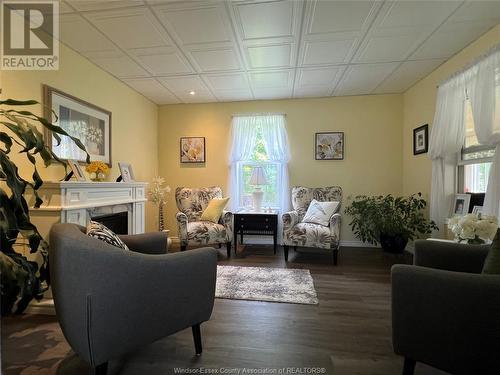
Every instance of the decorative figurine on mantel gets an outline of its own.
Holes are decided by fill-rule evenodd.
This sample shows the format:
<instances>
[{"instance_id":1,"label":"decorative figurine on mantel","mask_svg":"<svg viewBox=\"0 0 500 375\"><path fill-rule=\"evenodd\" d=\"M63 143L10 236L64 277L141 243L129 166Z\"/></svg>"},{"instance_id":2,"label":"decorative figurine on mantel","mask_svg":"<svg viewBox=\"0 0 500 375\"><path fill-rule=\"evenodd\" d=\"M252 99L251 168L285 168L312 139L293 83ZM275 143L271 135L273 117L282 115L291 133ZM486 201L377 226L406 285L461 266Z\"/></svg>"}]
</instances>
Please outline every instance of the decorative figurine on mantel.
<instances>
[{"instance_id":1,"label":"decorative figurine on mantel","mask_svg":"<svg viewBox=\"0 0 500 375\"><path fill-rule=\"evenodd\" d=\"M166 206L167 200L167 194L169 194L171 190L170 185L163 186L165 182L164 178L158 176L154 178L150 189L148 193L149 200L158 206L159 211L159 231L164 231L164 221L163 208L165 204Z\"/></svg>"}]
</instances>

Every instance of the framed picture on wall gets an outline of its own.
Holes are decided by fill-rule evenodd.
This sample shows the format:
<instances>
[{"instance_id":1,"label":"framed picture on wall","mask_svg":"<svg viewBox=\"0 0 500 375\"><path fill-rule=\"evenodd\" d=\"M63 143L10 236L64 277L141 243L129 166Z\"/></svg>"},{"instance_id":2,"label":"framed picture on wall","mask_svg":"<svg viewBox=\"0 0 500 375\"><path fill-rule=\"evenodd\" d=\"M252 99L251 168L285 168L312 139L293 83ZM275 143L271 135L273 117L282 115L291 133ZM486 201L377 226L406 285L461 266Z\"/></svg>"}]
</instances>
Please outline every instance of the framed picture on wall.
<instances>
[{"instance_id":1,"label":"framed picture on wall","mask_svg":"<svg viewBox=\"0 0 500 375\"><path fill-rule=\"evenodd\" d=\"M454 216L458 215L460 216L465 215L469 212L470 198L471 198L470 194L456 194L455 197L453 207L453 214Z\"/></svg>"},{"instance_id":2,"label":"framed picture on wall","mask_svg":"<svg viewBox=\"0 0 500 375\"><path fill-rule=\"evenodd\" d=\"M206 163L205 142L205 137L180 137L180 163Z\"/></svg>"},{"instance_id":3,"label":"framed picture on wall","mask_svg":"<svg viewBox=\"0 0 500 375\"><path fill-rule=\"evenodd\" d=\"M414 129L413 132L413 151L414 155L422 154L428 152L428 146L429 142L428 135L428 124L424 125Z\"/></svg>"},{"instance_id":4,"label":"framed picture on wall","mask_svg":"<svg viewBox=\"0 0 500 375\"><path fill-rule=\"evenodd\" d=\"M93 161L101 161L107 164L111 167L112 162L111 157L111 112L44 84L44 117L48 120L64 129L69 134L77 138L82 142ZM66 160L72 159L82 163L85 162L86 156L84 152L78 148L72 140L62 135L60 144L58 146L57 141L50 131L46 131L45 135L46 141L51 150L60 158Z\"/></svg>"},{"instance_id":5,"label":"framed picture on wall","mask_svg":"<svg viewBox=\"0 0 500 375\"><path fill-rule=\"evenodd\" d=\"M322 132L315 134L315 160L344 160L344 132Z\"/></svg>"}]
</instances>

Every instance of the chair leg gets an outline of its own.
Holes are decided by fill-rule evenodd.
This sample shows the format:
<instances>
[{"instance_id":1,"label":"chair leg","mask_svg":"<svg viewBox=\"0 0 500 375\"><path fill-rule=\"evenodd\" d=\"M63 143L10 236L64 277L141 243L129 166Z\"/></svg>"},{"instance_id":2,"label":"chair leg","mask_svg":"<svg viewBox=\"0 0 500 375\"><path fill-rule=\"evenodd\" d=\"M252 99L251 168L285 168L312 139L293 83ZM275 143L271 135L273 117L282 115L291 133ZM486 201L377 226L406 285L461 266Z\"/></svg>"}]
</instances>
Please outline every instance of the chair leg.
<instances>
[{"instance_id":1,"label":"chair leg","mask_svg":"<svg viewBox=\"0 0 500 375\"><path fill-rule=\"evenodd\" d=\"M93 374L96 375L106 375L107 373L108 366L108 362L106 362L97 366L93 369Z\"/></svg>"},{"instance_id":2,"label":"chair leg","mask_svg":"<svg viewBox=\"0 0 500 375\"><path fill-rule=\"evenodd\" d=\"M196 324L192 326L192 330L195 347L195 351L197 356L200 356L202 353L202 344L201 337L200 324Z\"/></svg>"},{"instance_id":3,"label":"chair leg","mask_svg":"<svg viewBox=\"0 0 500 375\"><path fill-rule=\"evenodd\" d=\"M405 357L404 362L402 375L414 375L414 373L416 365L416 361Z\"/></svg>"},{"instance_id":4,"label":"chair leg","mask_svg":"<svg viewBox=\"0 0 500 375\"><path fill-rule=\"evenodd\" d=\"M186 245L181 245L180 247L181 251L185 251L187 247Z\"/></svg>"},{"instance_id":5,"label":"chair leg","mask_svg":"<svg viewBox=\"0 0 500 375\"><path fill-rule=\"evenodd\" d=\"M298 251L297 250L297 246L294 246L294 252Z\"/></svg>"},{"instance_id":6,"label":"chair leg","mask_svg":"<svg viewBox=\"0 0 500 375\"><path fill-rule=\"evenodd\" d=\"M284 253L286 263L288 261L288 257L289 247L288 245L284 245L283 247L284 249Z\"/></svg>"},{"instance_id":7,"label":"chair leg","mask_svg":"<svg viewBox=\"0 0 500 375\"><path fill-rule=\"evenodd\" d=\"M222 243L220 243L218 244L219 250L222 246Z\"/></svg>"},{"instance_id":8,"label":"chair leg","mask_svg":"<svg viewBox=\"0 0 500 375\"><path fill-rule=\"evenodd\" d=\"M338 248L334 249L333 250L333 263L335 267L338 263L338 252L339 252Z\"/></svg>"},{"instance_id":9,"label":"chair leg","mask_svg":"<svg viewBox=\"0 0 500 375\"><path fill-rule=\"evenodd\" d=\"M226 244L227 252L227 257L229 260L231 253L231 242L227 242Z\"/></svg>"}]
</instances>

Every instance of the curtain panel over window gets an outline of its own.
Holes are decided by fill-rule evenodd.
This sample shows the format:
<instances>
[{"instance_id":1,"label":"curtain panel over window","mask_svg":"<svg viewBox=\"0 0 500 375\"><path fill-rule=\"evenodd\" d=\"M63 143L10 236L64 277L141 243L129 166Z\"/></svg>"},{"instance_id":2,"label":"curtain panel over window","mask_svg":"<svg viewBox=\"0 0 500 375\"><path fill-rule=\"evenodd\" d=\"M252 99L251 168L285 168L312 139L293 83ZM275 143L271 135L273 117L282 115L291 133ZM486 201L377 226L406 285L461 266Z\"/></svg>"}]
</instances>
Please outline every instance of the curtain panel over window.
<instances>
[{"instance_id":1,"label":"curtain panel over window","mask_svg":"<svg viewBox=\"0 0 500 375\"><path fill-rule=\"evenodd\" d=\"M500 69L500 49L497 47L470 67L452 77L438 88L437 101L429 148L429 156L432 160L432 173L430 215L432 220L436 221L441 228L451 212L451 203L456 190L456 174L458 158L465 141L465 102L468 97L471 102L475 131L480 144L495 145L496 149L495 155L491 169L483 210L483 214L498 215L500 196L500 117L499 111L496 107L498 102Z\"/></svg>"},{"instance_id":2,"label":"curtain panel over window","mask_svg":"<svg viewBox=\"0 0 500 375\"><path fill-rule=\"evenodd\" d=\"M288 210L289 206L288 162L290 158L290 154L287 134L286 129L286 120L284 115L278 114L263 115L234 116L232 122L232 142L229 160L230 164L230 191L233 209L240 208L239 185L238 162L252 161L252 156L257 140L257 133L256 129L260 128L265 146L268 159L269 162L276 162L281 164L279 180L280 184L279 209L283 212Z\"/></svg>"}]
</instances>

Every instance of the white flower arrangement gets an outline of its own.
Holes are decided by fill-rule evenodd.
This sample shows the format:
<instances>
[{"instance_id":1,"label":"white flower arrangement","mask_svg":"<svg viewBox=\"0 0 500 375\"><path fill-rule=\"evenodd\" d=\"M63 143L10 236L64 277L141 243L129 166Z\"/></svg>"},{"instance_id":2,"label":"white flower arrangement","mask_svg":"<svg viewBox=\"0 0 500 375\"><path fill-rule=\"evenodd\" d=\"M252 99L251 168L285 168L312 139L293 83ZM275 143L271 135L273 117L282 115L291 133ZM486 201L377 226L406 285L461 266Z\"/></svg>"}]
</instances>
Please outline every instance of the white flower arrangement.
<instances>
[{"instance_id":1,"label":"white flower arrangement","mask_svg":"<svg viewBox=\"0 0 500 375\"><path fill-rule=\"evenodd\" d=\"M459 242L466 242L470 244L481 244L493 240L498 228L498 219L494 216L479 216L475 214L469 214L462 216L456 216L450 219L448 226L455 235L455 239Z\"/></svg>"},{"instance_id":2,"label":"white flower arrangement","mask_svg":"<svg viewBox=\"0 0 500 375\"><path fill-rule=\"evenodd\" d=\"M148 194L150 201L160 206L166 205L167 201L167 194L169 194L171 190L170 186L163 186L165 179L161 177L155 177L152 184Z\"/></svg>"}]
</instances>

